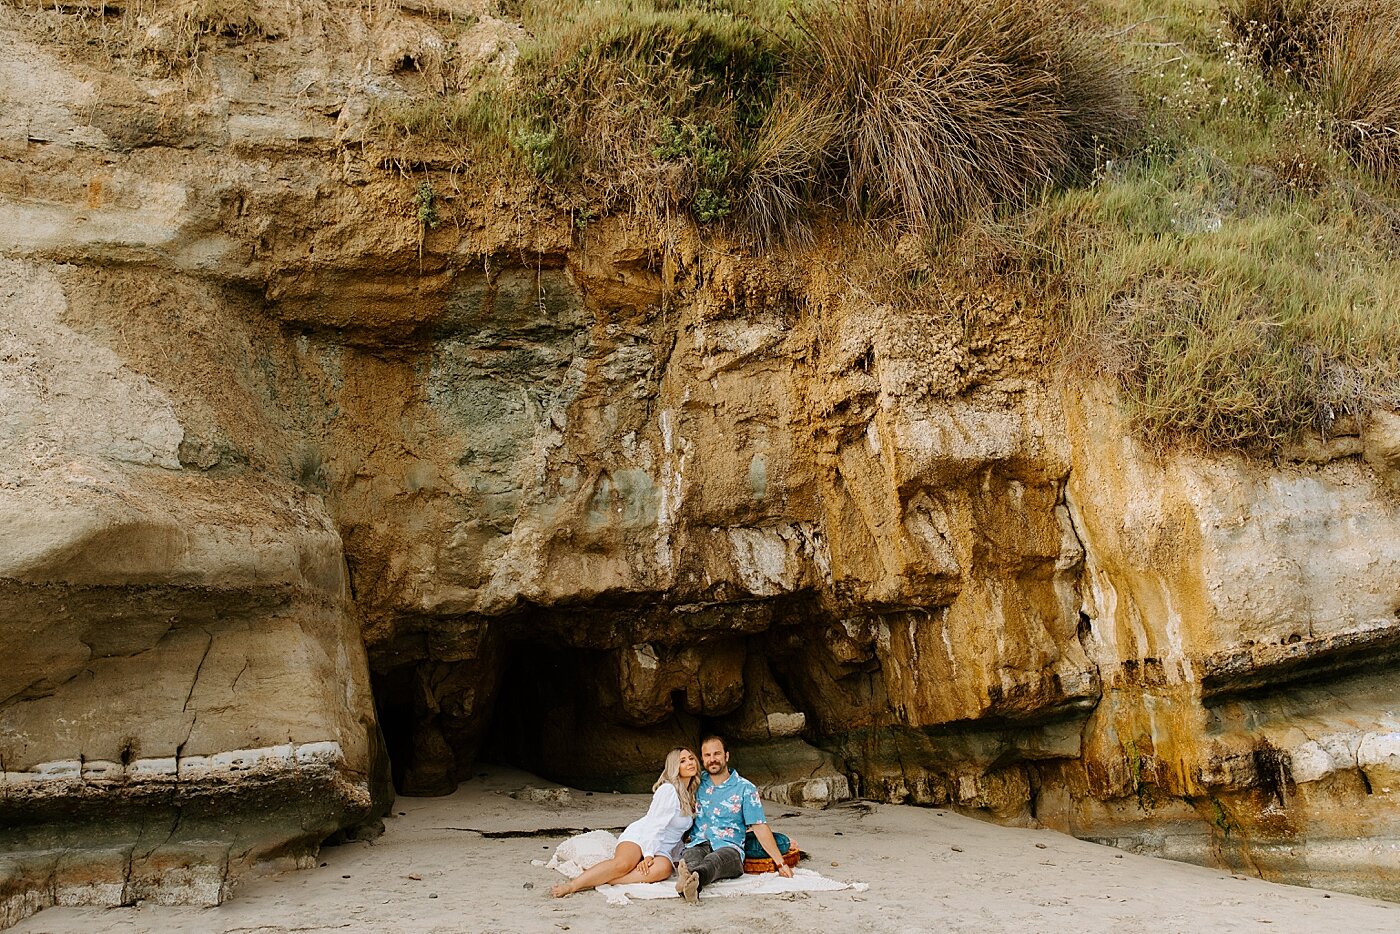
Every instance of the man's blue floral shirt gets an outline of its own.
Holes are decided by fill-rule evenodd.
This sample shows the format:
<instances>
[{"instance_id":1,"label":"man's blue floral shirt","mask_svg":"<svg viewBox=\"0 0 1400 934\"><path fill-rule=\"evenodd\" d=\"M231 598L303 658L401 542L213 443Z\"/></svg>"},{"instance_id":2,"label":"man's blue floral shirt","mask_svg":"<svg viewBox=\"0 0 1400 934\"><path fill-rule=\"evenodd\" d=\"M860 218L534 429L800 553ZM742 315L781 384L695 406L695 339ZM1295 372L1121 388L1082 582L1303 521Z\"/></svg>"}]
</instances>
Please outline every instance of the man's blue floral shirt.
<instances>
[{"instance_id":1,"label":"man's blue floral shirt","mask_svg":"<svg viewBox=\"0 0 1400 934\"><path fill-rule=\"evenodd\" d=\"M731 768L729 778L720 785L714 784L709 773L703 773L697 795L696 814L689 845L696 845L703 841L709 842L712 848L717 849L721 846L732 846L742 850L747 829L754 824L767 823L756 787Z\"/></svg>"}]
</instances>

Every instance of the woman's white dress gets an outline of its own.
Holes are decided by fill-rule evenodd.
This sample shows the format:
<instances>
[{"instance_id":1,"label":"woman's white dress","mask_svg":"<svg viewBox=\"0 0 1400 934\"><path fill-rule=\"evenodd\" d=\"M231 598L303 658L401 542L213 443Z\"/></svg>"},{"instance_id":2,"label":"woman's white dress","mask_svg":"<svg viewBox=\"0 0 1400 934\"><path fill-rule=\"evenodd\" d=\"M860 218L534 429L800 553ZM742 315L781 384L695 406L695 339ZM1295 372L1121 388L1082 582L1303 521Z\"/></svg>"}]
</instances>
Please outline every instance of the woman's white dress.
<instances>
[{"instance_id":1,"label":"woman's white dress","mask_svg":"<svg viewBox=\"0 0 1400 934\"><path fill-rule=\"evenodd\" d=\"M678 794L674 786L668 782L656 789L648 812L641 818L629 825L619 838L619 842L632 842L639 846L644 856L666 856L673 864L678 860L682 847L682 836L691 826L693 818L682 813Z\"/></svg>"}]
</instances>

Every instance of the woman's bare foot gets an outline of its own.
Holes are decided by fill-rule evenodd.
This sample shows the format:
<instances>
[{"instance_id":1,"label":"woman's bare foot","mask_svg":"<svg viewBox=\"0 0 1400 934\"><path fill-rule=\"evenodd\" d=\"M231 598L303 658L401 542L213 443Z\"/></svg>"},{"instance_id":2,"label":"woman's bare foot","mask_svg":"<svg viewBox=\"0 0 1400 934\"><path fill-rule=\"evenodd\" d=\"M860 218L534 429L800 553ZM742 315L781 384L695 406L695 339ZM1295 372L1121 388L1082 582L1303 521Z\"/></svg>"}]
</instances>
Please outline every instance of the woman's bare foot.
<instances>
[{"instance_id":1,"label":"woman's bare foot","mask_svg":"<svg viewBox=\"0 0 1400 934\"><path fill-rule=\"evenodd\" d=\"M551 887L551 893L554 898L561 898L574 894L574 890L569 883L560 883Z\"/></svg>"},{"instance_id":2,"label":"woman's bare foot","mask_svg":"<svg viewBox=\"0 0 1400 934\"><path fill-rule=\"evenodd\" d=\"M677 893L683 895L686 883L691 874L692 874L685 860L681 859L677 865L678 875L675 885Z\"/></svg>"}]
</instances>

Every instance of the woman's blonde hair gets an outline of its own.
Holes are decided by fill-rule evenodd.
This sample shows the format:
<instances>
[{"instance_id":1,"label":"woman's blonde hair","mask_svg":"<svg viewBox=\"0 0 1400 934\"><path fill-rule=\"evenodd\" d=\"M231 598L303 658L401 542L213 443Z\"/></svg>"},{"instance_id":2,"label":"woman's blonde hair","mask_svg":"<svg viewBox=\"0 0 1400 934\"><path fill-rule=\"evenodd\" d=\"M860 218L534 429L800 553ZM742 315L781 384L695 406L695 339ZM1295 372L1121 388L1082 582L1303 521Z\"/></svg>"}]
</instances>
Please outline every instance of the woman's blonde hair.
<instances>
[{"instance_id":1,"label":"woman's blonde hair","mask_svg":"<svg viewBox=\"0 0 1400 934\"><path fill-rule=\"evenodd\" d=\"M667 755L663 770L653 786L653 792L668 783L674 786L679 798L682 814L689 816L694 815L696 810L696 794L700 783L698 769L696 774L688 779L682 778L679 771L682 754L688 753L695 758L694 752L685 747L675 747Z\"/></svg>"}]
</instances>

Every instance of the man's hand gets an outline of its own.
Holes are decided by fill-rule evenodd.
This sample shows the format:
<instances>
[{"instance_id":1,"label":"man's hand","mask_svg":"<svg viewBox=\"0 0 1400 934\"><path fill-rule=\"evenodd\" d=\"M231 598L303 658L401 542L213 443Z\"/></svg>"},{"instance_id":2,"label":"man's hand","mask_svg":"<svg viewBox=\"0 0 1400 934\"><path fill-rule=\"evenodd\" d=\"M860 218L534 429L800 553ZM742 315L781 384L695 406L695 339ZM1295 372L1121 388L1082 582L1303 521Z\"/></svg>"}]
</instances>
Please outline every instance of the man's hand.
<instances>
[{"instance_id":1,"label":"man's hand","mask_svg":"<svg viewBox=\"0 0 1400 934\"><path fill-rule=\"evenodd\" d=\"M793 878L792 868L786 865L780 852L771 829L765 823L753 824L750 828L769 857L775 864L776 870L783 878Z\"/></svg>"}]
</instances>

